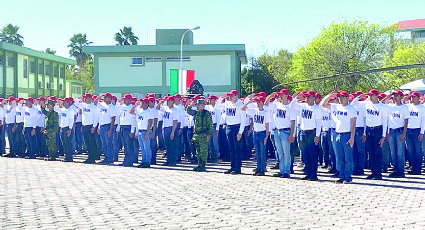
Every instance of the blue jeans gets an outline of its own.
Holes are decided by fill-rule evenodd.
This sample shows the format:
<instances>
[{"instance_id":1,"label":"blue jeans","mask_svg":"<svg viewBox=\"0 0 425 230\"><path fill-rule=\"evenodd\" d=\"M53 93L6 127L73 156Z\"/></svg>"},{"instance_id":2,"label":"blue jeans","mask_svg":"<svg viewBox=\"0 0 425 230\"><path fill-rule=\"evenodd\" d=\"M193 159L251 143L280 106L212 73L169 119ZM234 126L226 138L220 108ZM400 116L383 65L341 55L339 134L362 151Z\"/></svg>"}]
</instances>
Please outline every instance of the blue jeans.
<instances>
[{"instance_id":1,"label":"blue jeans","mask_svg":"<svg viewBox=\"0 0 425 230\"><path fill-rule=\"evenodd\" d=\"M72 146L72 132L71 134L68 138L67 133L67 131L70 129L67 127L65 128L60 128L60 140L64 149L65 153L65 160L67 161L71 161L73 158L73 151L74 153Z\"/></svg>"},{"instance_id":2,"label":"blue jeans","mask_svg":"<svg viewBox=\"0 0 425 230\"><path fill-rule=\"evenodd\" d=\"M225 125L221 125L219 128L219 135L218 133L219 140L219 144L220 158L225 159L230 159L230 150L229 143L226 132L227 128Z\"/></svg>"},{"instance_id":3,"label":"blue jeans","mask_svg":"<svg viewBox=\"0 0 425 230\"><path fill-rule=\"evenodd\" d=\"M321 134L321 146L323 154L323 161L324 159L325 166L330 166L332 165L330 159L331 154L330 153L332 150L331 141L331 137L329 129L328 131L322 131Z\"/></svg>"},{"instance_id":4,"label":"blue jeans","mask_svg":"<svg viewBox=\"0 0 425 230\"><path fill-rule=\"evenodd\" d=\"M88 161L95 161L97 158L97 151L96 147L95 136L97 134L91 133L91 130L92 126L90 125L86 125L88 126L83 126L83 133L85 142L87 146L88 156Z\"/></svg>"},{"instance_id":5,"label":"blue jeans","mask_svg":"<svg viewBox=\"0 0 425 230\"><path fill-rule=\"evenodd\" d=\"M17 144L16 139L16 131L14 132L12 132L12 126L13 128L14 124L6 124L6 131L8 138L9 145L10 149L10 153L13 155L16 155Z\"/></svg>"},{"instance_id":6,"label":"blue jeans","mask_svg":"<svg viewBox=\"0 0 425 230\"><path fill-rule=\"evenodd\" d=\"M116 132L117 128L118 125L114 125L112 134L113 148L113 157L114 161L118 161L118 156L119 152L120 144L121 143L119 133Z\"/></svg>"},{"instance_id":7,"label":"blue jeans","mask_svg":"<svg viewBox=\"0 0 425 230\"><path fill-rule=\"evenodd\" d=\"M150 142L151 152L151 164L156 164L156 158L158 149L157 140L157 133L155 133L155 136L152 136L152 129L151 132Z\"/></svg>"},{"instance_id":8,"label":"blue jeans","mask_svg":"<svg viewBox=\"0 0 425 230\"><path fill-rule=\"evenodd\" d=\"M124 152L125 156L124 158L123 165L128 166L132 166L135 160L135 153L133 144L132 144L130 136L129 137L131 130L131 126L129 125L123 125L125 126L120 126L120 132L119 134L122 142L124 146Z\"/></svg>"},{"instance_id":9,"label":"blue jeans","mask_svg":"<svg viewBox=\"0 0 425 230\"><path fill-rule=\"evenodd\" d=\"M379 126L375 127L366 127L366 150L370 158L369 163L372 173L372 175L381 175L382 167L382 149L379 144L380 139L382 138L382 134L383 130L382 126Z\"/></svg>"},{"instance_id":10,"label":"blue jeans","mask_svg":"<svg viewBox=\"0 0 425 230\"><path fill-rule=\"evenodd\" d=\"M406 139L407 147L409 152L410 160L410 164L413 168L411 169L413 173L421 173L423 157L422 150L422 144L418 137L420 133L420 128L416 129L407 129L406 135Z\"/></svg>"},{"instance_id":11,"label":"blue jeans","mask_svg":"<svg viewBox=\"0 0 425 230\"><path fill-rule=\"evenodd\" d=\"M232 170L236 172L240 172L242 163L241 159L242 151L242 145L241 141L237 141L237 135L239 131L240 125L238 124L236 125L228 125L226 130L226 134L229 142L231 169Z\"/></svg>"},{"instance_id":12,"label":"blue jeans","mask_svg":"<svg viewBox=\"0 0 425 230\"><path fill-rule=\"evenodd\" d=\"M77 153L81 153L83 150L83 137L82 126L82 122L77 122L76 124L75 122L74 130L75 134L74 136L75 142L75 146L72 146L79 152Z\"/></svg>"},{"instance_id":13,"label":"blue jeans","mask_svg":"<svg viewBox=\"0 0 425 230\"><path fill-rule=\"evenodd\" d=\"M176 154L177 154L176 150L177 142L176 137L177 139L176 131L177 133L177 129L176 129L173 140L170 139L170 135L172 131L172 127L165 127L163 130L164 139L167 150L167 164L170 165L174 165L176 161Z\"/></svg>"},{"instance_id":14,"label":"blue jeans","mask_svg":"<svg viewBox=\"0 0 425 230\"><path fill-rule=\"evenodd\" d=\"M139 130L138 139L139 144L141 151L142 156L142 160L141 163L144 164L151 164L152 155L150 142L151 134L150 132L148 140L145 139L145 136L147 131L145 130ZM167 155L168 157L168 154Z\"/></svg>"},{"instance_id":15,"label":"blue jeans","mask_svg":"<svg viewBox=\"0 0 425 230\"><path fill-rule=\"evenodd\" d=\"M138 139L138 136L133 136L135 137L131 138L131 143L133 146L134 155L134 159L133 163L138 163L138 160L140 152L139 150L140 150Z\"/></svg>"},{"instance_id":16,"label":"blue jeans","mask_svg":"<svg viewBox=\"0 0 425 230\"><path fill-rule=\"evenodd\" d=\"M25 151L26 143L26 139L24 139L23 130L23 122L21 123L17 123L16 126L15 135L16 139L16 153L21 157L25 157Z\"/></svg>"},{"instance_id":17,"label":"blue jeans","mask_svg":"<svg viewBox=\"0 0 425 230\"><path fill-rule=\"evenodd\" d=\"M332 128L329 130L330 134L330 159L332 166L332 168L337 170L338 171L337 167L336 158L336 136L337 136L334 128Z\"/></svg>"},{"instance_id":18,"label":"blue jeans","mask_svg":"<svg viewBox=\"0 0 425 230\"><path fill-rule=\"evenodd\" d=\"M113 134L110 136L108 136L108 132L110 129L110 124L105 124L100 126L100 138L102 147L102 151L105 157L104 162L109 164L114 162L113 142ZM114 132L115 131L111 132L114 133Z\"/></svg>"},{"instance_id":19,"label":"blue jeans","mask_svg":"<svg viewBox=\"0 0 425 230\"><path fill-rule=\"evenodd\" d=\"M264 140L266 136L266 131L261 131L263 132L254 132L253 138L254 146L256 154L257 166L257 170L260 172L265 172L266 168L266 154L265 149Z\"/></svg>"},{"instance_id":20,"label":"blue jeans","mask_svg":"<svg viewBox=\"0 0 425 230\"><path fill-rule=\"evenodd\" d=\"M308 179L316 179L317 177L318 159L318 147L314 142L316 131L315 129L311 130L305 130L307 131L301 130L300 133L299 138L299 142L301 149L302 154L304 155L305 165L305 171Z\"/></svg>"},{"instance_id":21,"label":"blue jeans","mask_svg":"<svg viewBox=\"0 0 425 230\"><path fill-rule=\"evenodd\" d=\"M336 158L337 170L339 171L339 175L341 179L345 180L350 181L352 180L353 166L354 168L353 157L353 148L347 143L350 138L350 133L346 133L338 134L337 132L336 137Z\"/></svg>"},{"instance_id":22,"label":"blue jeans","mask_svg":"<svg viewBox=\"0 0 425 230\"><path fill-rule=\"evenodd\" d=\"M0 154L5 153L6 142L5 140L6 126L3 124L0 129Z\"/></svg>"},{"instance_id":23,"label":"blue jeans","mask_svg":"<svg viewBox=\"0 0 425 230\"><path fill-rule=\"evenodd\" d=\"M400 140L400 136L403 132L403 128L398 128L400 129L390 129L389 136L389 147L390 147L392 163L394 167L394 173L400 174L404 174L405 158L405 142Z\"/></svg>"},{"instance_id":24,"label":"blue jeans","mask_svg":"<svg viewBox=\"0 0 425 230\"><path fill-rule=\"evenodd\" d=\"M211 159L217 159L219 155L219 143L218 134L217 136L213 134L212 137L209 142L209 147ZM217 124L213 125L214 131L216 127L216 125Z\"/></svg>"},{"instance_id":25,"label":"blue jeans","mask_svg":"<svg viewBox=\"0 0 425 230\"><path fill-rule=\"evenodd\" d=\"M291 144L289 142L290 129L286 130L280 130L282 131L276 130L274 132L274 140L279 161L279 165L280 173L283 174L290 174L291 172L291 155L290 148Z\"/></svg>"},{"instance_id":26,"label":"blue jeans","mask_svg":"<svg viewBox=\"0 0 425 230\"><path fill-rule=\"evenodd\" d=\"M24 130L24 137L27 147L27 151L28 157L32 159L32 158L36 158L35 154L36 148L36 136L31 135L32 129L34 128L30 127L25 127Z\"/></svg>"},{"instance_id":27,"label":"blue jeans","mask_svg":"<svg viewBox=\"0 0 425 230\"><path fill-rule=\"evenodd\" d=\"M353 152L354 171L359 173L363 173L365 167L366 161L366 155L365 142L362 141L361 138L363 135L364 131L364 127L356 127L354 151Z\"/></svg>"},{"instance_id":28,"label":"blue jeans","mask_svg":"<svg viewBox=\"0 0 425 230\"><path fill-rule=\"evenodd\" d=\"M48 151L46 142L45 135L41 130L41 127L36 127L36 147L35 151L38 156L42 156L43 157L48 156Z\"/></svg>"},{"instance_id":29,"label":"blue jeans","mask_svg":"<svg viewBox=\"0 0 425 230\"><path fill-rule=\"evenodd\" d=\"M162 125L163 127L163 121L159 121L158 124L157 130L158 142L159 148L160 150L164 150L165 148L165 146L163 134L163 130Z\"/></svg>"},{"instance_id":30,"label":"blue jeans","mask_svg":"<svg viewBox=\"0 0 425 230\"><path fill-rule=\"evenodd\" d=\"M387 170L389 166L390 162L390 154L391 156L389 141L387 140L386 139L382 148L382 163L381 167L383 170Z\"/></svg>"}]
</instances>

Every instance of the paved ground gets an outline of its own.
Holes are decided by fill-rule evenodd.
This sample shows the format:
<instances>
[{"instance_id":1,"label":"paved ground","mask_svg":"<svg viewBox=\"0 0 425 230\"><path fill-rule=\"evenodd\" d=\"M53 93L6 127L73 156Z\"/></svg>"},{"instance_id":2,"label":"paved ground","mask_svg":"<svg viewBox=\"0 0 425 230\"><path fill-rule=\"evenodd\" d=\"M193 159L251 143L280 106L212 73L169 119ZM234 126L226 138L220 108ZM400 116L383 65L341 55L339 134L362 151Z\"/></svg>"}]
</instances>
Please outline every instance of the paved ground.
<instances>
[{"instance_id":1,"label":"paved ground","mask_svg":"<svg viewBox=\"0 0 425 230\"><path fill-rule=\"evenodd\" d=\"M227 168L227 163L211 164L209 172L199 173L190 171L193 165L184 163L172 168L158 166L148 169L132 168L74 163L50 162L39 160L0 158L0 229L289 229L385 229L425 229L425 176L408 176L404 179L391 179L387 177L382 181L372 181L355 178L353 184L335 184L327 173L321 172L318 183L296 179L302 177L298 168L292 179L273 178L269 176L276 171L271 169L265 177L252 177L253 162L244 162L244 175L227 175L220 173ZM82 161L85 156L78 156L76 161Z\"/></svg>"}]
</instances>

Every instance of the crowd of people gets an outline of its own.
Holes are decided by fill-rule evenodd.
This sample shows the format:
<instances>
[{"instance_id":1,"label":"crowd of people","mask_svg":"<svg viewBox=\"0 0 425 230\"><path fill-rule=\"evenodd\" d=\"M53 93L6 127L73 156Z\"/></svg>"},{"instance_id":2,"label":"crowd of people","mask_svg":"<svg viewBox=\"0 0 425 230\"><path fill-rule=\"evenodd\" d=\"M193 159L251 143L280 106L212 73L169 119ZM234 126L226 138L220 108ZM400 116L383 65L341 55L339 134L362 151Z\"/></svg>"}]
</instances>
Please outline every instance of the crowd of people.
<instances>
[{"instance_id":1,"label":"crowd of people","mask_svg":"<svg viewBox=\"0 0 425 230\"><path fill-rule=\"evenodd\" d=\"M0 101L0 149L5 157L17 157L33 159L39 156L52 161L63 155L65 162L72 162L75 154L86 152L88 157L85 163L112 164L118 160L118 153L123 149L125 156L121 166L148 168L157 162L157 150L165 150L166 166L173 166L185 159L198 164L193 171L206 171L206 162L231 161L231 167L225 174L241 174L242 160L251 158L254 149L257 166L253 175L265 176L268 152L274 151L277 163L273 168L280 170L274 177L290 178L293 172L295 152L299 152L305 176L303 180L318 181L317 172L319 166L328 170L336 179L336 183L352 183L352 175L364 175L366 168L372 171L367 179L381 180L383 172L392 169L391 177L405 177L405 169L409 169L408 174L419 175L422 170L425 123L425 108L420 92L405 94L399 89L387 95L372 88L367 94L357 91L350 94L343 90L335 91L324 97L313 91L300 91L291 96L286 88L268 95L263 92L254 93L244 98L239 98L238 91L232 90L218 97L214 95L183 97L179 94L157 98L151 93L138 100L129 93L117 98L108 92L98 96L87 93L77 99L48 97L30 98L16 98L12 96ZM5 152L5 132L10 146L9 154Z\"/></svg>"}]
</instances>

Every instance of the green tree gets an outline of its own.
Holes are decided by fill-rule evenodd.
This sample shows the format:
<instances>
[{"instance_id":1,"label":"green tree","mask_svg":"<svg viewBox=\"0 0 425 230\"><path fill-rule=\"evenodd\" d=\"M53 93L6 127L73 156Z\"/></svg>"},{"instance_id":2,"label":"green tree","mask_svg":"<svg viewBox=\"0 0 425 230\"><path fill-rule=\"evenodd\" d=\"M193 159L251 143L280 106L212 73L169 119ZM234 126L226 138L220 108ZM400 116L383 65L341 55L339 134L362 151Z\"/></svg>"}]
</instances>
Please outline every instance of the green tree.
<instances>
[{"instance_id":1,"label":"green tree","mask_svg":"<svg viewBox=\"0 0 425 230\"><path fill-rule=\"evenodd\" d=\"M19 34L18 33L19 27L11 24L9 24L2 28L0 35L0 41L9 43L21 46L23 46L23 36L22 36Z\"/></svg>"},{"instance_id":2,"label":"green tree","mask_svg":"<svg viewBox=\"0 0 425 230\"><path fill-rule=\"evenodd\" d=\"M78 80L84 82L85 84L83 87L83 92L95 93L94 92L94 63L92 58L90 58L85 64L83 67L76 66L72 66L66 70L66 79L74 80Z\"/></svg>"},{"instance_id":3,"label":"green tree","mask_svg":"<svg viewBox=\"0 0 425 230\"><path fill-rule=\"evenodd\" d=\"M393 54L389 55L385 58L385 67L416 64L421 64L425 63L425 43L417 44L412 43L407 45L403 44L398 45ZM384 85L388 88L396 89L400 87L400 86L409 82L425 78L425 68L412 68L414 69L394 70L396 71L386 72L382 74Z\"/></svg>"},{"instance_id":4,"label":"green tree","mask_svg":"<svg viewBox=\"0 0 425 230\"><path fill-rule=\"evenodd\" d=\"M262 54L258 59L258 64L264 72L268 75L272 77L276 80L282 83L287 76L290 70L292 63L293 54L288 51L289 50L282 49L277 52L277 53L270 55L266 53Z\"/></svg>"},{"instance_id":5,"label":"green tree","mask_svg":"<svg viewBox=\"0 0 425 230\"><path fill-rule=\"evenodd\" d=\"M262 69L261 65L258 64L256 60L252 57L251 62L252 62L250 67L245 67L241 72L241 85L242 91L241 95L244 96L251 94L252 92L256 92L263 91L267 93L273 92L273 87L279 83L275 78Z\"/></svg>"},{"instance_id":6,"label":"green tree","mask_svg":"<svg viewBox=\"0 0 425 230\"><path fill-rule=\"evenodd\" d=\"M92 44L92 42L88 41L87 38L86 34L77 33L79 34L74 34L72 38L70 40L70 44L67 46L70 47L70 53L71 57L75 57L76 59L77 64L79 67L83 67L87 60L88 60L92 57L90 55L85 53L82 51L83 47Z\"/></svg>"},{"instance_id":7,"label":"green tree","mask_svg":"<svg viewBox=\"0 0 425 230\"><path fill-rule=\"evenodd\" d=\"M118 43L116 44L120 46L125 45L137 45L138 43L139 38L137 36L136 37L132 31L132 27L128 27L124 26L124 28L119 30L119 32L115 33L114 38L114 40Z\"/></svg>"},{"instance_id":8,"label":"green tree","mask_svg":"<svg viewBox=\"0 0 425 230\"><path fill-rule=\"evenodd\" d=\"M295 53L290 73L282 82L288 82L309 79L356 71L382 67L385 56L391 53L394 47L394 35L396 27L362 21L355 21L351 22L345 21L341 23L332 23L328 26L322 29L321 33L305 46L301 48ZM350 91L357 90L365 90L378 85L383 86L382 80L379 74L369 74L357 76L343 76L324 80L307 82L293 85L294 89L312 89L321 93L327 93L336 89L342 89Z\"/></svg>"},{"instance_id":9,"label":"green tree","mask_svg":"<svg viewBox=\"0 0 425 230\"><path fill-rule=\"evenodd\" d=\"M51 54L54 55L56 54L56 51L49 48L48 47L45 51L45 53Z\"/></svg>"}]
</instances>

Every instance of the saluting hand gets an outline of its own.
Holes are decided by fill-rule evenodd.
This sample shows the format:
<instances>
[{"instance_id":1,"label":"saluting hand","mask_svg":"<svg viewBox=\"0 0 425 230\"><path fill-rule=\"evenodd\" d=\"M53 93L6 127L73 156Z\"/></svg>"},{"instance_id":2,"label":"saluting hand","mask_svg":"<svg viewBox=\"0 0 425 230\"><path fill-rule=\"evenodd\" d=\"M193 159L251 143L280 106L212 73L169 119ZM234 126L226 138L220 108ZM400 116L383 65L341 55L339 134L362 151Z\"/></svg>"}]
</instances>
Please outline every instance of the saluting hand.
<instances>
[{"instance_id":1,"label":"saluting hand","mask_svg":"<svg viewBox=\"0 0 425 230\"><path fill-rule=\"evenodd\" d=\"M354 143L354 139L355 138L351 137L350 138L347 142L346 144L349 144L351 149L352 147L353 149Z\"/></svg>"},{"instance_id":2,"label":"saluting hand","mask_svg":"<svg viewBox=\"0 0 425 230\"><path fill-rule=\"evenodd\" d=\"M316 144L317 146L320 140L320 138L316 136L314 139L315 146Z\"/></svg>"}]
</instances>

